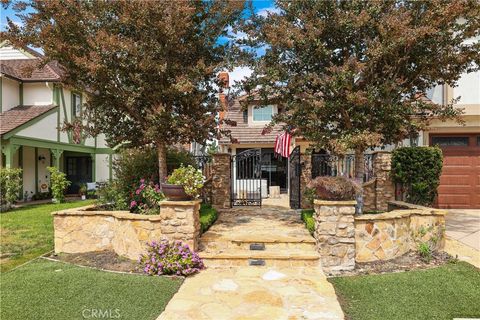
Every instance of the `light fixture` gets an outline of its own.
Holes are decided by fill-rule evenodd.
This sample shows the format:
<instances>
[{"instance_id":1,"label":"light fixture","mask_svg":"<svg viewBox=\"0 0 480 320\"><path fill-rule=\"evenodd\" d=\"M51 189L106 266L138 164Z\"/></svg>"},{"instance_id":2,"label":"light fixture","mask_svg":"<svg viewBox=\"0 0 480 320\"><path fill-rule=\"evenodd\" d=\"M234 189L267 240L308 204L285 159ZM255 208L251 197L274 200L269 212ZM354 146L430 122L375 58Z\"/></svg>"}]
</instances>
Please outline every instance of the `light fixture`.
<instances>
[{"instance_id":1,"label":"light fixture","mask_svg":"<svg viewBox=\"0 0 480 320\"><path fill-rule=\"evenodd\" d=\"M40 155L38 158L39 161L46 160L46 159L44 155Z\"/></svg>"}]
</instances>

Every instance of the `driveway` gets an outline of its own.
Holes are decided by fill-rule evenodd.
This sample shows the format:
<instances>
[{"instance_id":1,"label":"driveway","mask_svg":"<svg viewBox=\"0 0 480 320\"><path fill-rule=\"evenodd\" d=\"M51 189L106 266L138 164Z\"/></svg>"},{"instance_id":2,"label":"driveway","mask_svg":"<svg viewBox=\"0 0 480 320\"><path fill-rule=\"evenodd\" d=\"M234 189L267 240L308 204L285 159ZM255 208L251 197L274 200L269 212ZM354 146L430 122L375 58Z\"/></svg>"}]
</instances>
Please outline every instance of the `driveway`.
<instances>
[{"instance_id":1,"label":"driveway","mask_svg":"<svg viewBox=\"0 0 480 320\"><path fill-rule=\"evenodd\" d=\"M471 210L462 209L464 210L457 209L459 210L449 210L446 219L446 235L452 239L459 241L461 243L479 251L480 251L480 210L473 209Z\"/></svg>"}]
</instances>

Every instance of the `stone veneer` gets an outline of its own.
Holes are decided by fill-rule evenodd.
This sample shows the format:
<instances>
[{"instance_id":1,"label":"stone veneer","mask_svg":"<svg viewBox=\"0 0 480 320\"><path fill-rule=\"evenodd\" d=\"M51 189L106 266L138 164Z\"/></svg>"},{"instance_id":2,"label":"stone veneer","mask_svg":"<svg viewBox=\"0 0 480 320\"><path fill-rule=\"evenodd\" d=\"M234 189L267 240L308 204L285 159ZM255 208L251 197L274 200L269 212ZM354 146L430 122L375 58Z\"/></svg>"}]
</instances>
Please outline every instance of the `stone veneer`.
<instances>
[{"instance_id":1,"label":"stone veneer","mask_svg":"<svg viewBox=\"0 0 480 320\"><path fill-rule=\"evenodd\" d=\"M384 211L388 210L388 202L395 200L395 187L391 175L391 152L379 151L374 153L373 154L373 172L374 178L371 180L363 184L364 200L364 204L363 211L377 210Z\"/></svg>"},{"instance_id":2,"label":"stone veneer","mask_svg":"<svg viewBox=\"0 0 480 320\"><path fill-rule=\"evenodd\" d=\"M211 195L212 199L212 206L216 209L222 209L231 207L231 158L230 154L226 153L217 153L213 154Z\"/></svg>"},{"instance_id":3,"label":"stone veneer","mask_svg":"<svg viewBox=\"0 0 480 320\"><path fill-rule=\"evenodd\" d=\"M315 229L314 236L316 240L317 249L320 254L323 271L332 273L336 271L351 270L355 268L355 235L354 218L356 201L332 201L314 200L314 206L315 212L314 216L315 222Z\"/></svg>"},{"instance_id":4,"label":"stone veneer","mask_svg":"<svg viewBox=\"0 0 480 320\"><path fill-rule=\"evenodd\" d=\"M95 206L89 206L61 211L52 213L54 220L55 253L78 253L107 250L114 250L118 255L137 260L140 254L145 253L146 243L155 240L167 239L172 240L180 240L189 245L191 249L197 250L200 234L199 211L201 201L161 201L160 215L143 215L130 213L126 211L94 211Z\"/></svg>"},{"instance_id":5,"label":"stone veneer","mask_svg":"<svg viewBox=\"0 0 480 320\"><path fill-rule=\"evenodd\" d=\"M396 210L379 214L368 214L355 217L355 232L356 262L368 262L380 260L389 260L400 256L411 250L416 250L420 242L430 242L435 250L442 249L444 245L445 217L446 211L423 207L416 207L411 204L411 208L406 210Z\"/></svg>"}]
</instances>

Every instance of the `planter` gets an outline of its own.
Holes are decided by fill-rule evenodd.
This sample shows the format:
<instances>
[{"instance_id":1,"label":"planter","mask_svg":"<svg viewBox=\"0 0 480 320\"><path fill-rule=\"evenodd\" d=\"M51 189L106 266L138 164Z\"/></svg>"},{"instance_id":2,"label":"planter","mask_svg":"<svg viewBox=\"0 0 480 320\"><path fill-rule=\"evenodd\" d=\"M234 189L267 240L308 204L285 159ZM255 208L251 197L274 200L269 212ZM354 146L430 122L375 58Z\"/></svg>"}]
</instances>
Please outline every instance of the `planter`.
<instances>
[{"instance_id":1,"label":"planter","mask_svg":"<svg viewBox=\"0 0 480 320\"><path fill-rule=\"evenodd\" d=\"M161 185L162 191L167 198L168 199L174 201L183 201L190 200L193 198L192 197L185 193L185 191L182 185L166 184L162 183Z\"/></svg>"},{"instance_id":2,"label":"planter","mask_svg":"<svg viewBox=\"0 0 480 320\"><path fill-rule=\"evenodd\" d=\"M81 200L86 200L86 195L81 195Z\"/></svg>"}]
</instances>

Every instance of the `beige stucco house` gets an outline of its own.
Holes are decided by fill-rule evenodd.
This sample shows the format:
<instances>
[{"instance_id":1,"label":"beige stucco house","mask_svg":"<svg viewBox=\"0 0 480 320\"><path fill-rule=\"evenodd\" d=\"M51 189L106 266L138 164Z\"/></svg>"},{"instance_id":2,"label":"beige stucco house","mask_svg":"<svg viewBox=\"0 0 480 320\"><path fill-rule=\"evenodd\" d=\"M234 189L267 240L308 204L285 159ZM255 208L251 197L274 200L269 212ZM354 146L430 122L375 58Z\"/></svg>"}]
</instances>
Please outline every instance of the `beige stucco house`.
<instances>
[{"instance_id":1,"label":"beige stucco house","mask_svg":"<svg viewBox=\"0 0 480 320\"><path fill-rule=\"evenodd\" d=\"M29 48L23 49L14 48L6 41L0 44L1 73L0 78L0 111L1 167L17 167L23 169L23 185L22 198L27 200L37 193L48 192L49 182L48 166L56 166L65 173L72 184L69 188L68 193L77 193L80 185L87 182L96 182L109 180L112 176L111 165L113 152L106 144L104 134L93 137L84 137L81 133L67 132L61 130L63 123L81 115L84 101L88 98L85 93L63 85L61 81L62 69L54 61L41 68L37 62L42 58L41 54Z\"/></svg>"}]
</instances>

